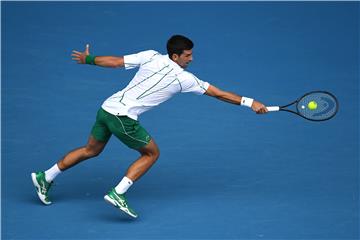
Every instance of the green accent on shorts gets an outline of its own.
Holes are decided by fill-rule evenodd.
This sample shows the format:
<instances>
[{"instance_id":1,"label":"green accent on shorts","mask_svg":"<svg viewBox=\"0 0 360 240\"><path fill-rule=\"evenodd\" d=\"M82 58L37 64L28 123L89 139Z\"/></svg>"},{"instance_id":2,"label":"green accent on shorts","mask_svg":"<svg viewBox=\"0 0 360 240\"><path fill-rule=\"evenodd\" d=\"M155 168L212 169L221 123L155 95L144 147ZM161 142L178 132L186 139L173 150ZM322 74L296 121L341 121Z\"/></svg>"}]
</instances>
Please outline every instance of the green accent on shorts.
<instances>
[{"instance_id":1,"label":"green accent on shorts","mask_svg":"<svg viewBox=\"0 0 360 240\"><path fill-rule=\"evenodd\" d=\"M100 108L97 114L96 121L92 129L91 134L96 140L103 142L107 142L113 134L122 142L130 148L137 150L147 145L150 141L151 137L145 129L140 125L138 121L132 119L126 116L118 116L111 114Z\"/></svg>"}]
</instances>

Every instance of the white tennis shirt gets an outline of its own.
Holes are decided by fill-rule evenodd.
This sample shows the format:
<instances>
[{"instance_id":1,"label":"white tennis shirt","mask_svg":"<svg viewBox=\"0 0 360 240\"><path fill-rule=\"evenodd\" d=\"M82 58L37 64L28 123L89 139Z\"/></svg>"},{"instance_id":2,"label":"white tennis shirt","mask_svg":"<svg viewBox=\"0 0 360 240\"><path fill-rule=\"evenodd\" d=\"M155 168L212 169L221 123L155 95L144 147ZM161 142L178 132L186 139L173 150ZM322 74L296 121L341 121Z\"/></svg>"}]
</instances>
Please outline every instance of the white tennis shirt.
<instances>
[{"instance_id":1,"label":"white tennis shirt","mask_svg":"<svg viewBox=\"0 0 360 240\"><path fill-rule=\"evenodd\" d=\"M190 92L200 95L205 93L210 84L199 79L191 73L186 71L168 57L168 55L163 55L153 50L150 50L124 56L125 69L140 68L134 77L124 89L116 93L110 97L102 104L102 108L106 111L114 115L123 116L127 116L137 121L139 115L164 102L179 92L183 93Z\"/></svg>"}]
</instances>

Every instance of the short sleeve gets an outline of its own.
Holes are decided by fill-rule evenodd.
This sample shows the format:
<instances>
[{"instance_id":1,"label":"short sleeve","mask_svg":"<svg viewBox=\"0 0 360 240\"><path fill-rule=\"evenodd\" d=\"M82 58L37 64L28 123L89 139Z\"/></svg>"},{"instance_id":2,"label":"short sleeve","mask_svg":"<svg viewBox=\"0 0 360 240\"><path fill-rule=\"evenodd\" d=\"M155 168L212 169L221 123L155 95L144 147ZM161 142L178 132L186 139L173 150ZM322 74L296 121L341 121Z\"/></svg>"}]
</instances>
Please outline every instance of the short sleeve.
<instances>
[{"instance_id":1,"label":"short sleeve","mask_svg":"<svg viewBox=\"0 0 360 240\"><path fill-rule=\"evenodd\" d=\"M124 56L124 63L125 69L130 69L134 68L139 67L146 62L151 60L154 57L158 55L159 55L159 53L153 50L146 50L148 51L143 51L135 54L127 55Z\"/></svg>"},{"instance_id":2,"label":"short sleeve","mask_svg":"<svg viewBox=\"0 0 360 240\"><path fill-rule=\"evenodd\" d=\"M181 86L181 92L184 93L190 92L195 94L200 95L204 94L206 92L210 85L208 82L203 81L199 79L194 75L188 72L186 72L184 71L179 78Z\"/></svg>"}]
</instances>

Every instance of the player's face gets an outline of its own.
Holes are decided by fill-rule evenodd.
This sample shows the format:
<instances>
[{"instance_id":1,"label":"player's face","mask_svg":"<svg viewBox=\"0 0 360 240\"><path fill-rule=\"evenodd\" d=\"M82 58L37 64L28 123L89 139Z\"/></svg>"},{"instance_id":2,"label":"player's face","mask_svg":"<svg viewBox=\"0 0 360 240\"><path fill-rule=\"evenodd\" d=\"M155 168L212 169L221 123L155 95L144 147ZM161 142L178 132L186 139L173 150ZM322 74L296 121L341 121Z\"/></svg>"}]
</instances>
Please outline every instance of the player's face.
<instances>
[{"instance_id":1,"label":"player's face","mask_svg":"<svg viewBox=\"0 0 360 240\"><path fill-rule=\"evenodd\" d=\"M193 59L192 54L192 50L184 50L182 54L180 56L176 54L173 55L173 59L177 64L183 68L186 68Z\"/></svg>"}]
</instances>

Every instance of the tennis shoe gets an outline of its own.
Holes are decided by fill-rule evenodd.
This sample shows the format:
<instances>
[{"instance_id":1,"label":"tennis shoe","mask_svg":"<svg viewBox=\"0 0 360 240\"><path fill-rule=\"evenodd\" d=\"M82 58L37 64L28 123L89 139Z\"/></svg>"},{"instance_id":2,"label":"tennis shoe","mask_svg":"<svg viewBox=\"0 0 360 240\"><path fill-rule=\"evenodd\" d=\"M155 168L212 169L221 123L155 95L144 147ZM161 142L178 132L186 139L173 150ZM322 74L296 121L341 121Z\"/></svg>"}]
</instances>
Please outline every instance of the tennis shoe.
<instances>
[{"instance_id":1,"label":"tennis shoe","mask_svg":"<svg viewBox=\"0 0 360 240\"><path fill-rule=\"evenodd\" d=\"M53 182L47 182L45 178L45 173L43 172L38 172L36 173L31 173L31 177L39 198L45 205L48 205L52 203L49 199L48 194L50 188Z\"/></svg>"},{"instance_id":2,"label":"tennis shoe","mask_svg":"<svg viewBox=\"0 0 360 240\"><path fill-rule=\"evenodd\" d=\"M104 196L105 201L109 202L111 204L117 208L118 208L127 214L134 218L137 218L138 216L136 212L128 206L128 204L124 194L119 194L114 190L116 189L112 189L108 194Z\"/></svg>"}]
</instances>

